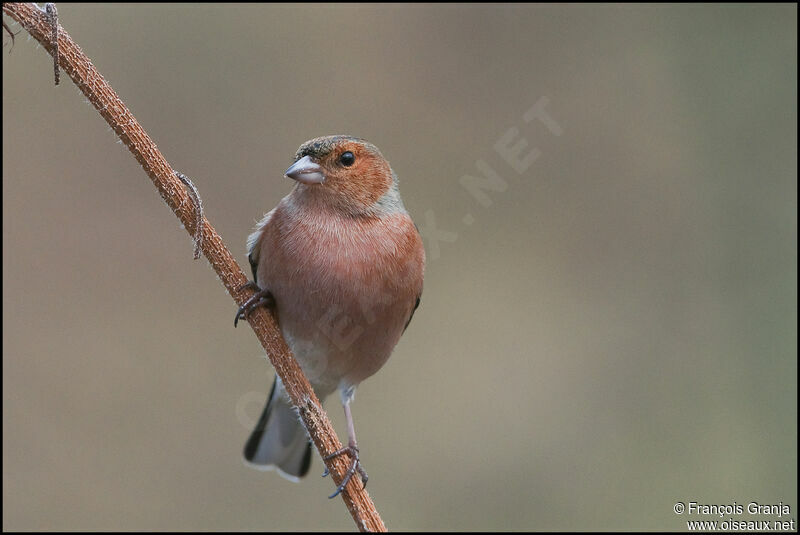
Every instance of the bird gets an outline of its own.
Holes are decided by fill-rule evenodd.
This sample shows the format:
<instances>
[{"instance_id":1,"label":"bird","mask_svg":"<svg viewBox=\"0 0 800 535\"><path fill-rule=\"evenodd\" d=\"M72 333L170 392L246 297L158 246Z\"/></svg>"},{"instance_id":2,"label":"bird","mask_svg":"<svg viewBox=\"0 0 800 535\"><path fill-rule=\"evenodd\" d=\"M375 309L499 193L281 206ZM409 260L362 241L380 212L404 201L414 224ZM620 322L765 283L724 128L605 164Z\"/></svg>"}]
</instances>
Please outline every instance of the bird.
<instances>
[{"instance_id":1,"label":"bird","mask_svg":"<svg viewBox=\"0 0 800 535\"><path fill-rule=\"evenodd\" d=\"M359 384L377 372L387 361L419 305L423 287L425 256L423 241L401 199L397 176L377 147L363 139L347 135L335 135L313 138L300 146L284 176L295 181L292 191L259 221L247 241L248 258L254 278L248 285L257 292L238 309L233 323L245 318L258 306L271 308L284 338L321 401L338 391L347 423L348 444L323 460L347 453L352 459L344 478L330 498L340 494L357 470L364 486L368 478L360 462L358 445L350 406ZM298 482L309 470L312 452L310 439L276 374L267 403L243 450L248 465L264 470L276 469L284 478Z\"/></svg>"}]
</instances>

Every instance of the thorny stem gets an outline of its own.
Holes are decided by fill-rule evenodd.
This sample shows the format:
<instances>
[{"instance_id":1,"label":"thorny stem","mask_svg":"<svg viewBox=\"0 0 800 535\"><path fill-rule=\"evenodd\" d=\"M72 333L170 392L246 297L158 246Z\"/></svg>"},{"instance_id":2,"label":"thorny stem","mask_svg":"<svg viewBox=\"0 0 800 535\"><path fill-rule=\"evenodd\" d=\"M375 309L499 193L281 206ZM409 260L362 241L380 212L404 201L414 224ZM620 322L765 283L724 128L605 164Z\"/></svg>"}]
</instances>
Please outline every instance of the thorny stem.
<instances>
[{"instance_id":1,"label":"thorny stem","mask_svg":"<svg viewBox=\"0 0 800 535\"><path fill-rule=\"evenodd\" d=\"M51 27L51 41L53 45L52 53L54 61L53 65L54 67L54 78L56 87L60 82L59 59L58 34L58 30L59 26L57 9L55 3L46 3L45 8Z\"/></svg>"},{"instance_id":2,"label":"thorny stem","mask_svg":"<svg viewBox=\"0 0 800 535\"><path fill-rule=\"evenodd\" d=\"M32 3L3 3L3 12L15 20L53 56L56 48L53 37L57 36L58 64L84 94L132 153L155 185L162 197L190 233L196 228L194 203L171 167L154 143L122 101L63 27L54 28L51 15ZM338 486L348 469L346 456L327 457L342 447L330 422L313 390L287 346L271 313L263 308L258 308L249 315L248 322L261 343L281 379L292 402L296 406L313 442L318 450ZM245 284L249 281L214 228L203 217L201 250L239 307L253 295L253 290ZM342 497L360 531L387 531L371 499L358 482L352 480L345 488Z\"/></svg>"}]
</instances>

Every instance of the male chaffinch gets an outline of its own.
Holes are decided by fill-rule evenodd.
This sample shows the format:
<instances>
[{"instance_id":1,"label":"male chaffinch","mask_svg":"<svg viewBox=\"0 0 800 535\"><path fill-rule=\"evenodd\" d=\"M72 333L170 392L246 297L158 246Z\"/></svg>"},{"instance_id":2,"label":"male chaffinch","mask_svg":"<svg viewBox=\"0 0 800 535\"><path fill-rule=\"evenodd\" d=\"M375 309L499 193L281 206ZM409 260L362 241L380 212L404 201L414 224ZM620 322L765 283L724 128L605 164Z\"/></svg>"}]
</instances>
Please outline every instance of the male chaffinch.
<instances>
[{"instance_id":1,"label":"male chaffinch","mask_svg":"<svg viewBox=\"0 0 800 535\"><path fill-rule=\"evenodd\" d=\"M366 485L367 475L361 467L350 405L360 382L376 373L387 360L419 305L423 284L425 254L419 234L400 197L397 177L377 147L359 138L339 135L314 138L301 145L285 175L297 182L291 192L259 222L248 240L249 259L258 293L237 311L236 319L246 317L255 306L271 305L286 341L321 401L337 389L343 405L348 428L348 445L330 456L349 453L354 461L333 496L339 494L357 469ZM245 460L258 469L276 469L285 478L296 481L307 473L311 462L311 444L303 427L277 375L264 410L244 449Z\"/></svg>"}]
</instances>

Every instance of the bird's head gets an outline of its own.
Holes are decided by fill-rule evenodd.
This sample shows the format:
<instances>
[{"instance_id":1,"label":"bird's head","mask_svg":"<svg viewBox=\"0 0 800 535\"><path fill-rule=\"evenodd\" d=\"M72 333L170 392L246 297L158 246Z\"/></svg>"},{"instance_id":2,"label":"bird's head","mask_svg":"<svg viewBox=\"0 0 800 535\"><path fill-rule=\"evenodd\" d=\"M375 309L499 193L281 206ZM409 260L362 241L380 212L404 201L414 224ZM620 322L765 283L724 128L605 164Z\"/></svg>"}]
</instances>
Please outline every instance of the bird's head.
<instances>
[{"instance_id":1,"label":"bird's head","mask_svg":"<svg viewBox=\"0 0 800 535\"><path fill-rule=\"evenodd\" d=\"M362 139L344 135L334 135L312 139L301 145L296 154L294 163L287 169L285 176L298 182L297 194L311 198L330 207L352 215L385 213L391 211L404 210L397 187L397 179L388 162L374 145Z\"/></svg>"}]
</instances>

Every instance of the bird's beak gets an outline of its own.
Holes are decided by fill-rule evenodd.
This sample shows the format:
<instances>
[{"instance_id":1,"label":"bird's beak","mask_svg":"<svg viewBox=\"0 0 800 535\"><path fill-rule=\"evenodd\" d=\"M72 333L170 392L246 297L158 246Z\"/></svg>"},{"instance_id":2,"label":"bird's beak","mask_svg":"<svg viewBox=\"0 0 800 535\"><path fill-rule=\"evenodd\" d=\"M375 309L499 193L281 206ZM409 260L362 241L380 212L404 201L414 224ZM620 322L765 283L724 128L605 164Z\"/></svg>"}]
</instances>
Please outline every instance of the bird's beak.
<instances>
[{"instance_id":1,"label":"bird's beak","mask_svg":"<svg viewBox=\"0 0 800 535\"><path fill-rule=\"evenodd\" d=\"M321 183L325 180L325 176L323 172L323 168L308 156L304 156L287 169L285 176L305 184L317 184Z\"/></svg>"}]
</instances>

